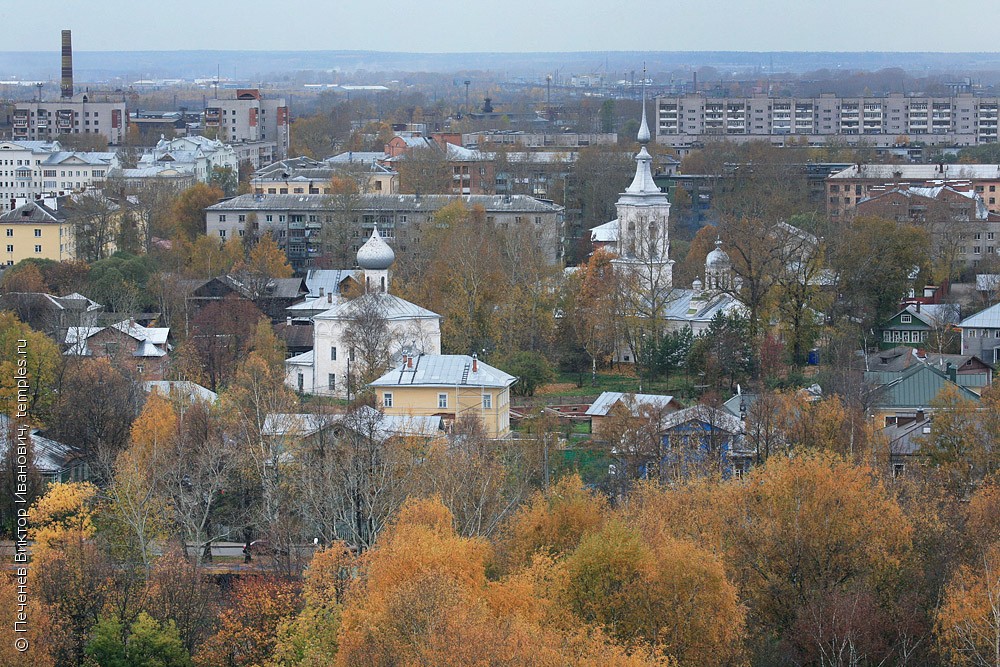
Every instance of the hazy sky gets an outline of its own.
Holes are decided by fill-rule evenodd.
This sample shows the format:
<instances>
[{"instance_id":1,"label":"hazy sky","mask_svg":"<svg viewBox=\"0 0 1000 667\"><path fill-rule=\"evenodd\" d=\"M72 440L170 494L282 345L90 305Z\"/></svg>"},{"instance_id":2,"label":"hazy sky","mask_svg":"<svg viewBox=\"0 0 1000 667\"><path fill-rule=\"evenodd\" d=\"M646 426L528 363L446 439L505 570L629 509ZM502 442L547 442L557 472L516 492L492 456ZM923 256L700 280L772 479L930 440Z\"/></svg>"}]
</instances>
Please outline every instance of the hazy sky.
<instances>
[{"instance_id":1,"label":"hazy sky","mask_svg":"<svg viewBox=\"0 0 1000 667\"><path fill-rule=\"evenodd\" d=\"M0 26L6 26L0 44L1 51L58 51L59 29L71 28L76 51L193 50L363 50L428 52L541 51L685 51L714 50L781 51L997 51L996 25L997 9L991 0L726 0L642 0L618 2L607 0L419 0L322 0L304 1L216 0L156 2L141 0L31 0L29 15L45 18L22 29L27 4L0 1Z\"/></svg>"}]
</instances>

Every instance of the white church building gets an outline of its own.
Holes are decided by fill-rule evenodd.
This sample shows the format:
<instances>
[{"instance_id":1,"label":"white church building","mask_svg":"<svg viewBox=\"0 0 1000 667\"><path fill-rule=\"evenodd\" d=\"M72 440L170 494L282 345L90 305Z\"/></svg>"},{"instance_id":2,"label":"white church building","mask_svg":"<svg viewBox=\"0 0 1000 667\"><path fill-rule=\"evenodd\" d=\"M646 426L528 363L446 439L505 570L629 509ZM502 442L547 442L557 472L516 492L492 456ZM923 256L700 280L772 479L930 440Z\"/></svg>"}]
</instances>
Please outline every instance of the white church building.
<instances>
[{"instance_id":1,"label":"white church building","mask_svg":"<svg viewBox=\"0 0 1000 667\"><path fill-rule=\"evenodd\" d=\"M386 346L389 358L385 371L405 352L411 355L440 355L441 351L440 315L416 305L390 293L390 268L396 258L394 252L374 227L371 237L357 251L357 263L362 271L363 294L353 299L345 300L312 317L314 325L313 350L286 359L286 384L298 392L348 398L362 389L351 384L362 360L349 342L348 329L362 325L365 314L384 318L388 331L381 344Z\"/></svg>"},{"instance_id":2,"label":"white church building","mask_svg":"<svg viewBox=\"0 0 1000 667\"><path fill-rule=\"evenodd\" d=\"M670 205L668 197L654 182L651 167L652 158L646 147L651 138L647 122L644 95L642 117L637 139L640 145L636 158L636 171L630 184L620 196L616 205L618 218L591 229L591 239L594 244L607 246L616 256L612 264L633 290L637 290L651 312L654 307L669 331L689 327L695 335L702 333L717 314L742 311L743 305L729 293L738 287L730 259L719 240L706 258L705 280L696 279L690 288L674 287L672 272L674 261L669 258L669 225ZM624 345L616 354L617 361L632 362L634 354Z\"/></svg>"}]
</instances>

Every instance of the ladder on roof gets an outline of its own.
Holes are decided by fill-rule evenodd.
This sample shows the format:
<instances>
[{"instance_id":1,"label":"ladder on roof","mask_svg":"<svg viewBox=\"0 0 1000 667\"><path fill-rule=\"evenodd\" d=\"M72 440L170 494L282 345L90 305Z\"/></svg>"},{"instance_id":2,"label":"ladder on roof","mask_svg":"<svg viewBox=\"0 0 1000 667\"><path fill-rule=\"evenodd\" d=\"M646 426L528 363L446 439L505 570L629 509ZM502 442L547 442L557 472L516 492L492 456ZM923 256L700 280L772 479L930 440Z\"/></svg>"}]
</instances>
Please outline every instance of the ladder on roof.
<instances>
[{"instance_id":1,"label":"ladder on roof","mask_svg":"<svg viewBox=\"0 0 1000 667\"><path fill-rule=\"evenodd\" d=\"M462 377L461 384L466 385L468 380L470 369L470 364L466 363L464 367Z\"/></svg>"}]
</instances>

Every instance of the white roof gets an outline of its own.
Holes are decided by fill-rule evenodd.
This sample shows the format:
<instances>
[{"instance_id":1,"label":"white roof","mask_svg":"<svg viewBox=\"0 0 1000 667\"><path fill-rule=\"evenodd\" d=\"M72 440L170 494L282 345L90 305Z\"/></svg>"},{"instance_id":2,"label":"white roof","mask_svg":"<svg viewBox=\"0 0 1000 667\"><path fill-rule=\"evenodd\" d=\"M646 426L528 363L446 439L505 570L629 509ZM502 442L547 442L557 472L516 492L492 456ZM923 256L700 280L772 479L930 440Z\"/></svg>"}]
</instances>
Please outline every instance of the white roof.
<instances>
[{"instance_id":1,"label":"white roof","mask_svg":"<svg viewBox=\"0 0 1000 667\"><path fill-rule=\"evenodd\" d=\"M377 299L383 316L388 320L425 319L427 318L440 319L440 315L416 305L397 296L385 293L363 295L354 300L344 302L333 307L326 311L316 315L313 319L320 320L333 319L331 320L348 319L352 317L357 306L355 302L359 299Z\"/></svg>"},{"instance_id":2,"label":"white roof","mask_svg":"<svg viewBox=\"0 0 1000 667\"><path fill-rule=\"evenodd\" d=\"M606 223L596 226L591 229L591 241L594 243L602 242L613 243L618 241L619 233L619 221L617 218Z\"/></svg>"},{"instance_id":3,"label":"white roof","mask_svg":"<svg viewBox=\"0 0 1000 667\"><path fill-rule=\"evenodd\" d=\"M862 178L894 180L917 180L921 181L967 179L1000 179L1000 165L996 164L864 164L853 165L828 177L830 179L849 179Z\"/></svg>"},{"instance_id":4,"label":"white roof","mask_svg":"<svg viewBox=\"0 0 1000 667\"><path fill-rule=\"evenodd\" d=\"M310 350L299 354L285 360L286 365L304 366L308 366L310 367L314 365L314 350Z\"/></svg>"},{"instance_id":5,"label":"white roof","mask_svg":"<svg viewBox=\"0 0 1000 667\"><path fill-rule=\"evenodd\" d=\"M166 397L172 395L180 395L190 400L200 400L211 403L215 403L218 399L218 394L196 383L188 381L148 381L144 383L144 387L147 392L156 392Z\"/></svg>"},{"instance_id":6,"label":"white roof","mask_svg":"<svg viewBox=\"0 0 1000 667\"><path fill-rule=\"evenodd\" d=\"M961 321L959 325L962 329L973 328L1000 328L1000 304L996 304L984 310Z\"/></svg>"},{"instance_id":7,"label":"white roof","mask_svg":"<svg viewBox=\"0 0 1000 667\"><path fill-rule=\"evenodd\" d=\"M512 385L517 378L485 363L477 360L475 364L476 370L473 370L474 363L473 357L466 355L421 355L412 358L412 362L405 361L370 384L374 387L422 386L460 386L505 387Z\"/></svg>"},{"instance_id":8,"label":"white roof","mask_svg":"<svg viewBox=\"0 0 1000 667\"><path fill-rule=\"evenodd\" d=\"M658 408L667 408L674 400L673 396L667 395L633 394L628 394L621 392L603 392L599 397L588 409L585 414L591 416L606 416L615 404L624 399L630 405L633 416L639 416L641 407Z\"/></svg>"}]
</instances>

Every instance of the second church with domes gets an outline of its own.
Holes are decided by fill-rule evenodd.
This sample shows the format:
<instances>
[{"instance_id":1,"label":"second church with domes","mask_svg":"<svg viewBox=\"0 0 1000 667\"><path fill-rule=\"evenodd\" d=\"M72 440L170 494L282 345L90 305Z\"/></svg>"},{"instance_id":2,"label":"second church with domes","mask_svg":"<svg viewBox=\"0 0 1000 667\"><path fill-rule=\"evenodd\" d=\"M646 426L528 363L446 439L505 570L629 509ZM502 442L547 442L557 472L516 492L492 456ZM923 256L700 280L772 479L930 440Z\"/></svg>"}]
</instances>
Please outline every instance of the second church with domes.
<instances>
[{"instance_id":1,"label":"second church with domes","mask_svg":"<svg viewBox=\"0 0 1000 667\"><path fill-rule=\"evenodd\" d=\"M441 354L440 315L390 293L390 269L395 259L394 252L375 227L371 236L357 251L357 263L363 272L363 294L351 300L345 301L313 317L314 327L313 350L286 360L286 384L302 393L329 395L346 398L360 390L355 381L359 371L372 370L376 378L405 352L409 354ZM370 345L379 350L367 350L364 356L348 342L352 338L347 334L350 328L371 319L385 319L384 335L369 333ZM363 369L369 361L361 356L372 357L385 357L385 368ZM370 328L372 321L363 323Z\"/></svg>"}]
</instances>

